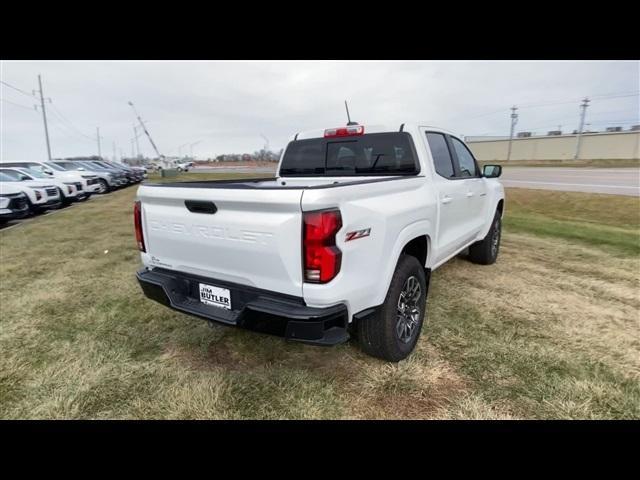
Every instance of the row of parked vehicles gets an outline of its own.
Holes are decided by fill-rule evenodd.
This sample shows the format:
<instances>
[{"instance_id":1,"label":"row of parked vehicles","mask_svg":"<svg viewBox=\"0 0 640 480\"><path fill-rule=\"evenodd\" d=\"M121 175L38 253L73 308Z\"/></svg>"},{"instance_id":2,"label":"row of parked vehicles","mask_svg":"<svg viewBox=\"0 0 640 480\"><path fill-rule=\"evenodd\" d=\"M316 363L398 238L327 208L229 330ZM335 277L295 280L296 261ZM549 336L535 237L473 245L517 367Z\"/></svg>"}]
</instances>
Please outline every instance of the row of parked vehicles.
<instances>
[{"instance_id":1,"label":"row of parked vehicles","mask_svg":"<svg viewBox=\"0 0 640 480\"><path fill-rule=\"evenodd\" d=\"M141 167L132 167L105 160L86 159L88 160L68 160L0 162L0 223L5 223L10 220L22 218L48 210L60 208L75 202L86 201L92 194L105 194L114 190L141 182L147 175L146 169Z\"/></svg>"}]
</instances>

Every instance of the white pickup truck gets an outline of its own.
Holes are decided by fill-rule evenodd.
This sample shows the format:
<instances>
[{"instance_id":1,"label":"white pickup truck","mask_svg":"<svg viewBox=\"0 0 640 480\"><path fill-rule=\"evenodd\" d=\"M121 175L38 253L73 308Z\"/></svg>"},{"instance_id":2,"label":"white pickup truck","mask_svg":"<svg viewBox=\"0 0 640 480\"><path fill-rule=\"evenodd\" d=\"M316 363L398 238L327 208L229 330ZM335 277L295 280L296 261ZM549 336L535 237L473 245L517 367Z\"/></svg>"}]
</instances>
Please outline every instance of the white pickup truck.
<instances>
[{"instance_id":1,"label":"white pickup truck","mask_svg":"<svg viewBox=\"0 0 640 480\"><path fill-rule=\"evenodd\" d=\"M497 179L502 167L491 165L480 170L471 152L456 135L430 126L402 124L394 128L352 124L342 127L298 133L290 140L279 162L276 178L143 184L139 188L134 208L135 232L144 267L136 273L145 295L170 307L212 321L251 329L313 344L334 345L355 336L365 352L390 361L401 361L413 351L423 326L430 272L468 247L470 260L482 264L495 263L499 248L505 191Z\"/></svg>"}]
</instances>

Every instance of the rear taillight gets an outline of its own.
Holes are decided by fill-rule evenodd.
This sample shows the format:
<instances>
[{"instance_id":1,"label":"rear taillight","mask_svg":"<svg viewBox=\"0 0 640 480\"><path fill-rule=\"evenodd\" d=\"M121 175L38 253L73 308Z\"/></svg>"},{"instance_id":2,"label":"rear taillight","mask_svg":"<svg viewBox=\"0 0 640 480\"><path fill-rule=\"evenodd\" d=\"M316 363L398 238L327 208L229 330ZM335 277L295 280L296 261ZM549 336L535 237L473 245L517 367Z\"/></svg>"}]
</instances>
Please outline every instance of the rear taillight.
<instances>
[{"instance_id":1,"label":"rear taillight","mask_svg":"<svg viewBox=\"0 0 640 480\"><path fill-rule=\"evenodd\" d=\"M325 130L324 135L325 138L340 137L364 135L364 126L359 125L357 126L351 126L335 128Z\"/></svg>"},{"instance_id":2,"label":"rear taillight","mask_svg":"<svg viewBox=\"0 0 640 480\"><path fill-rule=\"evenodd\" d=\"M341 265L341 252L336 245L336 234L342 226L341 213L336 209L303 213L303 244L304 278L306 282L319 283L327 283L339 273Z\"/></svg>"},{"instance_id":3,"label":"rear taillight","mask_svg":"<svg viewBox=\"0 0 640 480\"><path fill-rule=\"evenodd\" d=\"M146 252L144 241L142 226L142 221L141 204L139 200L134 203L134 222L136 238L139 250L142 252Z\"/></svg>"}]
</instances>

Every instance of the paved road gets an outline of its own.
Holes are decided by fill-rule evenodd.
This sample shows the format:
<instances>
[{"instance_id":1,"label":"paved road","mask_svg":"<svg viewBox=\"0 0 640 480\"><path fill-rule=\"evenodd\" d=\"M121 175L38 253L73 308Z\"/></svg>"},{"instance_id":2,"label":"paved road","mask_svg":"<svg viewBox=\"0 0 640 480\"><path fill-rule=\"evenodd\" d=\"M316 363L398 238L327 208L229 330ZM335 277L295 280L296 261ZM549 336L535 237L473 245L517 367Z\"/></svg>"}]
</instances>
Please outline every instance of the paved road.
<instances>
[{"instance_id":1,"label":"paved road","mask_svg":"<svg viewBox=\"0 0 640 480\"><path fill-rule=\"evenodd\" d=\"M505 187L513 187L597 193L636 196L640 196L640 168L575 168L553 167L504 167L501 180Z\"/></svg>"}]
</instances>

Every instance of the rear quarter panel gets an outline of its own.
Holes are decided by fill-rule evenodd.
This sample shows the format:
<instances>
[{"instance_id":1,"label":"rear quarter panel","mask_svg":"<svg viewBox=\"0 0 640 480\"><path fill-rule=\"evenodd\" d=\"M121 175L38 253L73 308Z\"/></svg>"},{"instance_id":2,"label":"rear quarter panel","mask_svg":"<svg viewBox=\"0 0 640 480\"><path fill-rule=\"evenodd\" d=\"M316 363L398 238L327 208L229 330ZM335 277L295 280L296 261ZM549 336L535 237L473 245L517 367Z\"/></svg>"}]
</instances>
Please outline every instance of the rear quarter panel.
<instances>
[{"instance_id":1,"label":"rear quarter panel","mask_svg":"<svg viewBox=\"0 0 640 480\"><path fill-rule=\"evenodd\" d=\"M326 306L338 303L346 303L350 315L383 302L400 253L406 243L417 236L432 234L433 226L430 219L436 219L436 205L429 193L428 183L423 176L398 178L390 181L333 188L305 190L302 197L302 211L310 211L338 207L341 213L343 225L336 237L336 244L342 252L342 264L339 274L328 284L303 283L303 294L306 303L311 306ZM371 228L369 236L346 242L347 232Z\"/></svg>"}]
</instances>

